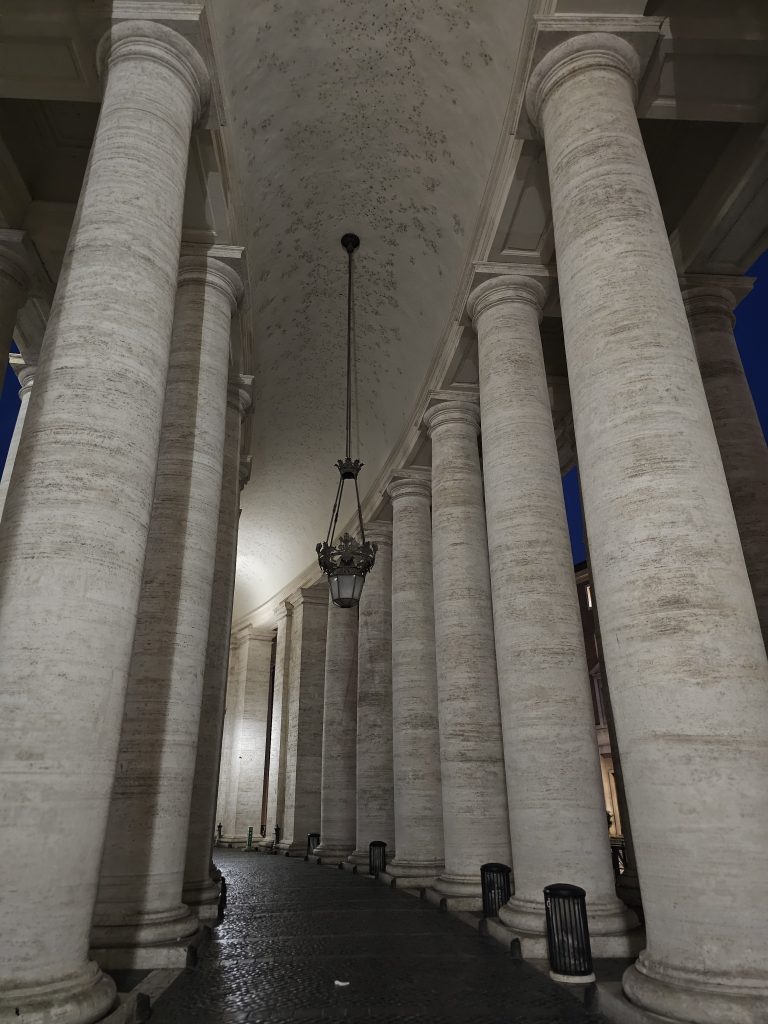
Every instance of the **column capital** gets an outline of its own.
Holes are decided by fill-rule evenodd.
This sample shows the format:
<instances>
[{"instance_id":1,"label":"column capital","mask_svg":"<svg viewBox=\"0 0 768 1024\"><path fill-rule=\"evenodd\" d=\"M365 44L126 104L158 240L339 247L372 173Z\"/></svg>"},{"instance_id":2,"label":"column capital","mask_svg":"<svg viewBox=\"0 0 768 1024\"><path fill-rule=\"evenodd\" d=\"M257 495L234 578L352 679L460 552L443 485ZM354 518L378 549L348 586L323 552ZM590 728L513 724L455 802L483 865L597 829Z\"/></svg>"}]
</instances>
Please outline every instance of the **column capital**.
<instances>
[{"instance_id":1,"label":"column capital","mask_svg":"<svg viewBox=\"0 0 768 1024\"><path fill-rule=\"evenodd\" d=\"M20 399L31 390L37 370L37 365L25 364L23 356L12 352L9 357L9 364L13 370L21 386L19 394Z\"/></svg>"},{"instance_id":2,"label":"column capital","mask_svg":"<svg viewBox=\"0 0 768 1024\"><path fill-rule=\"evenodd\" d=\"M240 277L232 267L220 260L208 255L188 254L181 254L179 265L178 278L178 287L190 284L201 284L207 288L212 288L222 293L228 301L232 314L236 311L243 294L243 285Z\"/></svg>"},{"instance_id":3,"label":"column capital","mask_svg":"<svg viewBox=\"0 0 768 1024\"><path fill-rule=\"evenodd\" d=\"M432 492L431 479L431 470L427 467L410 467L406 469L397 470L393 473L386 487L387 492L393 504L403 498L408 497L417 497L430 501Z\"/></svg>"},{"instance_id":4,"label":"column capital","mask_svg":"<svg viewBox=\"0 0 768 1024\"><path fill-rule=\"evenodd\" d=\"M204 61L192 44L177 32L159 22L148 20L131 20L112 25L103 35L97 47L96 62L99 77L104 78L110 68L120 61L138 59L157 62L175 72L187 85L195 100L194 123L199 122L206 110L210 100L210 79Z\"/></svg>"},{"instance_id":5,"label":"column capital","mask_svg":"<svg viewBox=\"0 0 768 1024\"><path fill-rule=\"evenodd\" d=\"M480 425L480 416L479 399L462 398L441 400L426 411L423 421L431 439L436 429L445 426L458 424L471 426L478 433Z\"/></svg>"},{"instance_id":6,"label":"column capital","mask_svg":"<svg viewBox=\"0 0 768 1024\"><path fill-rule=\"evenodd\" d=\"M274 631L270 629L259 628L252 625L248 628L247 637L248 641L267 642L271 643L274 637Z\"/></svg>"},{"instance_id":7,"label":"column capital","mask_svg":"<svg viewBox=\"0 0 768 1024\"><path fill-rule=\"evenodd\" d=\"M379 546L392 544L392 535L393 527L392 522L377 520L367 524L366 529L366 539L374 542Z\"/></svg>"},{"instance_id":8,"label":"column capital","mask_svg":"<svg viewBox=\"0 0 768 1024\"><path fill-rule=\"evenodd\" d=\"M729 326L733 325L735 318L732 312L738 304L752 289L755 279L746 277L734 278L718 275L693 275L684 275L679 278L682 296L689 321L699 324L706 320L711 320L720 324L727 322Z\"/></svg>"},{"instance_id":9,"label":"column capital","mask_svg":"<svg viewBox=\"0 0 768 1024\"><path fill-rule=\"evenodd\" d=\"M292 615L293 605L290 599L282 600L274 609L272 614L277 625L278 624Z\"/></svg>"},{"instance_id":10,"label":"column capital","mask_svg":"<svg viewBox=\"0 0 768 1024\"><path fill-rule=\"evenodd\" d=\"M288 600L293 610L303 605L308 604L327 607L328 601L328 591L327 586L319 587L316 586L312 587L302 587L298 589L289 596Z\"/></svg>"},{"instance_id":11,"label":"column capital","mask_svg":"<svg viewBox=\"0 0 768 1024\"><path fill-rule=\"evenodd\" d=\"M565 40L545 55L532 71L526 92L526 108L532 123L538 126L541 109L551 92L568 78L581 72L599 69L611 69L624 74L636 93L640 72L640 60L633 46L620 36L605 32L593 32L574 36Z\"/></svg>"},{"instance_id":12,"label":"column capital","mask_svg":"<svg viewBox=\"0 0 768 1024\"><path fill-rule=\"evenodd\" d=\"M540 322L543 315L543 306L548 292L542 281L532 275L516 274L507 274L494 277L480 284L472 291L467 302L467 310L475 329L479 318L484 312L498 305L513 305L524 303L533 307Z\"/></svg>"}]
</instances>

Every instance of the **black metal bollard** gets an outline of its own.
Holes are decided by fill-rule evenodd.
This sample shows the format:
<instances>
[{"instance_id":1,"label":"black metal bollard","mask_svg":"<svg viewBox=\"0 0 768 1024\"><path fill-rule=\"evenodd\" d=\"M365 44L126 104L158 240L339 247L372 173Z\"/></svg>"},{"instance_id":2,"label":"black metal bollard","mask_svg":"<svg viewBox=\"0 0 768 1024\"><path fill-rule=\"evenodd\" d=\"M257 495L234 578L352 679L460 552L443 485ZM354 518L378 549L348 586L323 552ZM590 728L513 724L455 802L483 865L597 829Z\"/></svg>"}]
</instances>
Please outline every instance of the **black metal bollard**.
<instances>
[{"instance_id":1,"label":"black metal bollard","mask_svg":"<svg viewBox=\"0 0 768 1024\"><path fill-rule=\"evenodd\" d=\"M621 874L623 874L626 868L626 857L625 842L623 837L610 837L610 844L612 861L615 879L618 881Z\"/></svg>"},{"instance_id":2,"label":"black metal bollard","mask_svg":"<svg viewBox=\"0 0 768 1024\"><path fill-rule=\"evenodd\" d=\"M320 834L316 832L310 832L307 836L306 854L304 860L308 861L320 841Z\"/></svg>"},{"instance_id":3,"label":"black metal bollard","mask_svg":"<svg viewBox=\"0 0 768 1024\"><path fill-rule=\"evenodd\" d=\"M369 875L376 877L386 869L386 843L382 841L372 841L369 845Z\"/></svg>"},{"instance_id":4,"label":"black metal bollard","mask_svg":"<svg viewBox=\"0 0 768 1024\"><path fill-rule=\"evenodd\" d=\"M483 917L496 917L500 908L508 901L511 895L511 867L500 863L490 862L481 866L481 877L483 912Z\"/></svg>"},{"instance_id":5,"label":"black metal bollard","mask_svg":"<svg viewBox=\"0 0 768 1024\"><path fill-rule=\"evenodd\" d=\"M585 983L595 981L592 959L585 896L585 890L577 886L561 883L548 886L543 890L544 894L550 974L554 980L575 983Z\"/></svg>"}]
</instances>

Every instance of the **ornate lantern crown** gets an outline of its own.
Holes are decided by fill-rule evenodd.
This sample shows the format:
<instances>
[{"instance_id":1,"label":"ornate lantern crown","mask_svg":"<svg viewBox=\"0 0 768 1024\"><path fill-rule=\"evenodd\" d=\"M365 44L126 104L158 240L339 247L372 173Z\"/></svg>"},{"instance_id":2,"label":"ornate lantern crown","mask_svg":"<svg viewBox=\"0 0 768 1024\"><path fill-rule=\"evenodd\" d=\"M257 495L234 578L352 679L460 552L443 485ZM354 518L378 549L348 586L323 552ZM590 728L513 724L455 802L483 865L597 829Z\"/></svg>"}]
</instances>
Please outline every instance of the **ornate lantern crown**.
<instances>
[{"instance_id":1,"label":"ornate lantern crown","mask_svg":"<svg viewBox=\"0 0 768 1024\"><path fill-rule=\"evenodd\" d=\"M346 456L335 463L339 473L339 480L326 539L316 545L320 568L328 577L331 599L336 606L347 608L358 605L366 576L374 565L377 545L365 539L365 535L357 479L364 464L351 458L351 368L353 252L360 246L360 238L353 234L345 234L340 241L348 256L347 337L346 400ZM332 541L338 522L344 486L347 480L354 480L357 512L361 538L359 542L348 532L343 533L333 546Z\"/></svg>"}]
</instances>

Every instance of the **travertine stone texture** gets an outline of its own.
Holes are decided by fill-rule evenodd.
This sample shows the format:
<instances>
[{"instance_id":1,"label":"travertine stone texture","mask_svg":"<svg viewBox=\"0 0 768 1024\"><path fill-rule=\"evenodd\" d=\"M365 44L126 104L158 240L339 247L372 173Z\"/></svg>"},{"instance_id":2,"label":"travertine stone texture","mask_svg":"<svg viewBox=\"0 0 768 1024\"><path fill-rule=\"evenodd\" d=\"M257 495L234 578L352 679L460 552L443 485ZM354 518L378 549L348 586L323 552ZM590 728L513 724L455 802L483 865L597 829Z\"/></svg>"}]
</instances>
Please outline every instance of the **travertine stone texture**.
<instances>
[{"instance_id":1,"label":"travertine stone texture","mask_svg":"<svg viewBox=\"0 0 768 1024\"><path fill-rule=\"evenodd\" d=\"M329 599L328 610L324 689L324 709L322 747L320 844L316 849L317 855L328 861L342 861L355 850L356 830L356 713L357 693L358 607L347 609L337 607Z\"/></svg>"},{"instance_id":2,"label":"travertine stone texture","mask_svg":"<svg viewBox=\"0 0 768 1024\"><path fill-rule=\"evenodd\" d=\"M216 917L220 886L217 873L212 863L212 849L216 823L216 805L225 711L228 662L236 557L239 498L238 474L243 419L250 403L250 378L239 377L231 380L228 387L223 467L212 594L194 777L190 807L190 818L182 899L204 919Z\"/></svg>"},{"instance_id":3,"label":"travertine stone texture","mask_svg":"<svg viewBox=\"0 0 768 1024\"><path fill-rule=\"evenodd\" d=\"M615 894L589 679L539 326L546 289L533 277L509 275L486 281L473 292L467 305L478 335L480 401L482 422L484 482L496 652L515 885L514 895L498 916L518 933L546 934L542 889L554 881L567 881L585 888L592 935L617 935L615 954L626 954L627 911Z\"/></svg>"},{"instance_id":4,"label":"travertine stone texture","mask_svg":"<svg viewBox=\"0 0 768 1024\"><path fill-rule=\"evenodd\" d=\"M222 841L227 842L236 842L235 827L236 802L240 765L238 754L242 725L245 694L247 629L231 636L227 672L226 697L218 795L217 824L222 824Z\"/></svg>"},{"instance_id":5,"label":"travertine stone texture","mask_svg":"<svg viewBox=\"0 0 768 1024\"><path fill-rule=\"evenodd\" d=\"M239 278L229 266L213 258L184 256L181 260L152 513L118 756L91 939L93 948L130 948L184 937L198 929L197 919L181 901L211 603L221 491L227 397L230 320L242 290Z\"/></svg>"},{"instance_id":6,"label":"travertine stone texture","mask_svg":"<svg viewBox=\"0 0 768 1024\"><path fill-rule=\"evenodd\" d=\"M274 616L277 628L272 714L266 828L266 835L262 845L270 847L274 839L274 829L276 825L283 827L287 738L291 647L290 643L292 606L289 601L283 601L275 610Z\"/></svg>"},{"instance_id":7,"label":"travertine stone texture","mask_svg":"<svg viewBox=\"0 0 768 1024\"><path fill-rule=\"evenodd\" d=\"M624 976L624 992L632 1001L660 1015L697 1024L756 1024L768 1015L768 965L764 943L768 904L768 700L768 665L722 463L662 217L634 111L637 58L629 44L613 36L598 34L572 38L553 50L536 68L529 86L528 109L544 134L552 199L561 304L585 510L607 668L639 868L647 930L647 948Z\"/></svg>"},{"instance_id":8,"label":"travertine stone texture","mask_svg":"<svg viewBox=\"0 0 768 1024\"><path fill-rule=\"evenodd\" d=\"M366 538L378 544L374 570L367 577L359 605L357 700L356 813L356 848L349 860L356 863L368 864L369 843L374 840L387 842L387 858L395 854L393 772L392 673L392 523L371 521L366 527Z\"/></svg>"},{"instance_id":9,"label":"travertine stone texture","mask_svg":"<svg viewBox=\"0 0 768 1024\"><path fill-rule=\"evenodd\" d=\"M492 861L511 864L507 803L495 655L488 553L478 443L479 409L475 400L442 400L428 410L425 419L432 442L433 572L436 652L445 852L445 869L434 886L441 896L466 897L476 901L480 893L480 865Z\"/></svg>"},{"instance_id":10,"label":"travertine stone texture","mask_svg":"<svg viewBox=\"0 0 768 1024\"><path fill-rule=\"evenodd\" d=\"M23 255L4 245L0 245L0 387L5 379L10 347L14 334L18 312L25 303L30 285L30 274L27 262Z\"/></svg>"},{"instance_id":11,"label":"travertine stone texture","mask_svg":"<svg viewBox=\"0 0 768 1024\"><path fill-rule=\"evenodd\" d=\"M289 597L293 611L290 640L290 675L286 755L283 830L279 849L288 854L305 854L307 833L320 831L320 796L325 668L328 595L327 586L323 583L318 586L300 589Z\"/></svg>"},{"instance_id":12,"label":"travertine stone texture","mask_svg":"<svg viewBox=\"0 0 768 1024\"><path fill-rule=\"evenodd\" d=\"M4 588L0 611L0 762L5 780L0 791L6 817L1 849L8 872L2 908L15 927L0 964L0 1012L21 1016L29 1024L51 1020L54 1006L57 1024L94 1020L112 1004L115 986L87 960L88 941L116 760L152 501L177 281L183 201L190 131L207 99L208 84L201 60L184 38L156 23L124 22L112 28L101 44L99 61L108 78L84 187L60 276L0 530L0 564ZM29 842L46 822L46 842Z\"/></svg>"},{"instance_id":13,"label":"travertine stone texture","mask_svg":"<svg viewBox=\"0 0 768 1024\"><path fill-rule=\"evenodd\" d=\"M414 468L397 472L388 487L393 513L392 582L392 691L394 802L396 854L387 871L397 877L412 878L429 882L442 872L444 865L443 826L432 569L431 490L431 470Z\"/></svg>"},{"instance_id":14,"label":"travertine stone texture","mask_svg":"<svg viewBox=\"0 0 768 1024\"><path fill-rule=\"evenodd\" d=\"M723 279L692 276L683 281L683 297L710 411L721 455L764 640L768 645L768 449L737 348L733 330L735 298Z\"/></svg>"},{"instance_id":15,"label":"travertine stone texture","mask_svg":"<svg viewBox=\"0 0 768 1024\"><path fill-rule=\"evenodd\" d=\"M271 631L266 632L249 629L245 659L245 682L243 708L238 750L239 770L235 807L235 835L242 841L246 840L249 827L254 829L253 836L258 837L261 823L270 689L270 675L273 635Z\"/></svg>"},{"instance_id":16,"label":"travertine stone texture","mask_svg":"<svg viewBox=\"0 0 768 1024\"><path fill-rule=\"evenodd\" d=\"M23 366L16 371L21 386L19 390L19 398L20 404L11 440L0 479L0 519L2 516L11 475L14 467L21 435L25 421L29 403L29 399L33 385L36 372L36 366Z\"/></svg>"}]
</instances>

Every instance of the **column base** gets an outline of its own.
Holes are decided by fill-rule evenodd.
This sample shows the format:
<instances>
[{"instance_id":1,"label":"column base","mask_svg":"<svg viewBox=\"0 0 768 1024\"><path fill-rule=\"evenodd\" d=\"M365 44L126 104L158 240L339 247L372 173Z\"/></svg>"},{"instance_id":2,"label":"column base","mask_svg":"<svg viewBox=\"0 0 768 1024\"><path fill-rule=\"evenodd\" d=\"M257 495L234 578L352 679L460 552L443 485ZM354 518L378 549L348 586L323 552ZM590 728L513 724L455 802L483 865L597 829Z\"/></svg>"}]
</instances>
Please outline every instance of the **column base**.
<instances>
[{"instance_id":1,"label":"column base","mask_svg":"<svg viewBox=\"0 0 768 1024\"><path fill-rule=\"evenodd\" d=\"M276 853L289 857L304 857L306 854L306 842L302 843L298 843L294 841L286 840L281 840L277 847Z\"/></svg>"},{"instance_id":2,"label":"column base","mask_svg":"<svg viewBox=\"0 0 768 1024\"><path fill-rule=\"evenodd\" d=\"M174 947L183 943L186 949L195 938L201 927L196 916L186 905L180 905L170 910L139 913L120 913L119 908L109 908L120 923L104 923L103 919L94 924L91 933L91 946L101 954L108 950L139 951L146 947L155 948L169 944ZM93 953L100 964L111 967L116 966L99 956ZM177 960L172 962L161 966L177 966ZM137 963L130 966L141 966Z\"/></svg>"},{"instance_id":3,"label":"column base","mask_svg":"<svg viewBox=\"0 0 768 1024\"><path fill-rule=\"evenodd\" d=\"M434 886L438 878L446 869L442 861L404 861L395 856L392 861L387 864L386 876L390 879L393 887L402 888L425 888Z\"/></svg>"},{"instance_id":4,"label":"column base","mask_svg":"<svg viewBox=\"0 0 768 1024\"><path fill-rule=\"evenodd\" d=\"M220 881L215 881L210 878L201 882L189 884L184 887L182 894L183 901L196 915L199 921L213 921L217 919L219 914L219 903L221 891Z\"/></svg>"},{"instance_id":5,"label":"column base","mask_svg":"<svg viewBox=\"0 0 768 1024\"><path fill-rule=\"evenodd\" d=\"M472 911L482 909L482 890L479 876L450 874L443 872L432 885L425 889L424 895L427 901L447 911Z\"/></svg>"},{"instance_id":6,"label":"column base","mask_svg":"<svg viewBox=\"0 0 768 1024\"><path fill-rule=\"evenodd\" d=\"M350 844L348 845L328 843L328 844L321 843L315 849L312 856L320 863L341 865L349 856L354 850L354 846Z\"/></svg>"},{"instance_id":7,"label":"column base","mask_svg":"<svg viewBox=\"0 0 768 1024\"><path fill-rule=\"evenodd\" d=\"M24 1020L24 1024L90 1024L101 1019L117 1005L116 987L112 979L102 973L97 963L91 961L75 974L52 982L4 990L0 994L0 1021Z\"/></svg>"},{"instance_id":8,"label":"column base","mask_svg":"<svg viewBox=\"0 0 768 1024\"><path fill-rule=\"evenodd\" d=\"M359 866L368 866L369 862L369 855L367 851L362 851L356 848L348 857L347 859L349 863Z\"/></svg>"},{"instance_id":9,"label":"column base","mask_svg":"<svg viewBox=\"0 0 768 1024\"><path fill-rule=\"evenodd\" d=\"M587 903L588 920L592 952L594 957L621 958L637 956L645 944L645 936L634 912L627 908L616 898L607 904ZM547 950L545 913L543 900L528 900L513 896L499 911L499 922L519 941L522 956L526 958L547 958Z\"/></svg>"},{"instance_id":10,"label":"column base","mask_svg":"<svg viewBox=\"0 0 768 1024\"><path fill-rule=\"evenodd\" d=\"M635 963L623 974L622 987L625 996L633 1004L643 1010L670 1020L694 1024L763 1024L768 1018L768 977L734 978L725 976L719 984L712 973L676 969L651 960L642 952Z\"/></svg>"}]
</instances>

